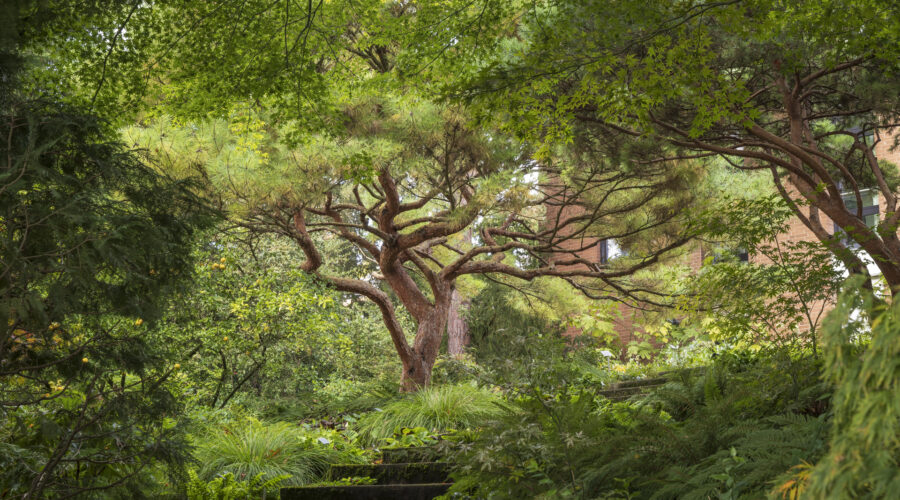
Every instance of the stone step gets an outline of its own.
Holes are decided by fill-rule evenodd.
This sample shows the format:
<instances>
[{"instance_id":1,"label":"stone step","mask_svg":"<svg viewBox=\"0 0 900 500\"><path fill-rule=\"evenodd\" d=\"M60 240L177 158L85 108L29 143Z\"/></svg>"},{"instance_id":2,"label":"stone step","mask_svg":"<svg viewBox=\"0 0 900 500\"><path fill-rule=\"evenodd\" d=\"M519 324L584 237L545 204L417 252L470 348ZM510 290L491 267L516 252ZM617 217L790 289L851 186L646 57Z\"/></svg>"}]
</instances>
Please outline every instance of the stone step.
<instances>
[{"instance_id":1,"label":"stone step","mask_svg":"<svg viewBox=\"0 0 900 500\"><path fill-rule=\"evenodd\" d=\"M377 484L407 484L442 483L448 480L450 464L438 462L420 462L418 463L358 464L332 464L329 475L331 480L337 480L348 477L370 477L377 480Z\"/></svg>"},{"instance_id":2,"label":"stone step","mask_svg":"<svg viewBox=\"0 0 900 500\"><path fill-rule=\"evenodd\" d=\"M663 379L661 380L654 380L650 383L645 383L641 385L630 385L624 386L616 384L611 385L609 388L599 391L599 394L613 401L624 401L635 395L645 393L655 388L663 386L668 380Z\"/></svg>"},{"instance_id":3,"label":"stone step","mask_svg":"<svg viewBox=\"0 0 900 500\"><path fill-rule=\"evenodd\" d=\"M663 384L669 381L670 377L655 377L653 378L638 379L632 380L628 380L611 384L604 390L625 389L623 388L641 387L654 386Z\"/></svg>"},{"instance_id":4,"label":"stone step","mask_svg":"<svg viewBox=\"0 0 900 500\"><path fill-rule=\"evenodd\" d=\"M280 490L281 500L430 500L447 492L452 483L432 483L430 484L398 484L376 485L334 486L319 486L285 487Z\"/></svg>"},{"instance_id":5,"label":"stone step","mask_svg":"<svg viewBox=\"0 0 900 500\"><path fill-rule=\"evenodd\" d=\"M421 447L393 448L381 450L382 456L382 463L403 463L426 462L433 462L439 455L438 451L433 447L427 446Z\"/></svg>"},{"instance_id":6,"label":"stone step","mask_svg":"<svg viewBox=\"0 0 900 500\"><path fill-rule=\"evenodd\" d=\"M677 380L683 375L694 376L702 375L706 371L706 367L696 367L694 368L682 369L660 372L651 378L637 379L624 381L611 384L598 392L603 396L613 401L624 401L637 394L646 393L653 389L658 388L670 381Z\"/></svg>"}]
</instances>

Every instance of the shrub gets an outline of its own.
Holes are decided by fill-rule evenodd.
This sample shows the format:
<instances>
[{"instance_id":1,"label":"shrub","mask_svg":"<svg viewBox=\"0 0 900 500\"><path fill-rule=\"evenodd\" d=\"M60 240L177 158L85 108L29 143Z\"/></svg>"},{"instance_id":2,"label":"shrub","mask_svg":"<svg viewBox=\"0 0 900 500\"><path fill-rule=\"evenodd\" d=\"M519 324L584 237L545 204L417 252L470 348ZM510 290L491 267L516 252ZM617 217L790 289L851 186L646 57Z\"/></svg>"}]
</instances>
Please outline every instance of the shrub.
<instances>
[{"instance_id":1,"label":"shrub","mask_svg":"<svg viewBox=\"0 0 900 500\"><path fill-rule=\"evenodd\" d=\"M887 304L862 287L862 277L851 278L835 309L827 318L823 338L825 361L824 378L834 386L834 423L827 453L812 469L806 494L810 498L895 498L900 488L900 477L897 473L897 458L900 454L900 405L897 396L900 385L900 302L895 291L893 304Z\"/></svg>"},{"instance_id":2,"label":"shrub","mask_svg":"<svg viewBox=\"0 0 900 500\"><path fill-rule=\"evenodd\" d=\"M432 386L410 395L405 395L385 406L383 410L365 414L359 421L360 442L372 444L393 436L398 429L422 427L431 431L471 428L483 425L487 420L499 416L503 410L502 400L489 390L469 384Z\"/></svg>"},{"instance_id":3,"label":"shrub","mask_svg":"<svg viewBox=\"0 0 900 500\"><path fill-rule=\"evenodd\" d=\"M775 481L786 485L804 463L813 463L824 453L830 422L822 397L827 389L818 379L818 363L806 359L792 360L794 366L781 368L782 359L776 356L756 359L737 356L724 356L700 376L688 371L641 401L610 403L579 384L561 386L553 393L536 387L512 400L519 412L511 412L487 424L474 443L461 446L454 460L460 464L452 491L496 498L761 498L774 489Z\"/></svg>"},{"instance_id":4,"label":"shrub","mask_svg":"<svg viewBox=\"0 0 900 500\"><path fill-rule=\"evenodd\" d=\"M287 476L276 476L266 481L262 479L265 473L259 473L248 481L237 481L231 473L227 473L211 481L207 482L199 478L192 469L189 473L189 481L187 485L187 500L244 500L256 498L265 499L271 492L271 498L279 498L277 490L281 482L285 480Z\"/></svg>"},{"instance_id":5,"label":"shrub","mask_svg":"<svg viewBox=\"0 0 900 500\"><path fill-rule=\"evenodd\" d=\"M273 420L293 421L329 419L336 420L370 411L383 406L397 397L397 386L396 377L393 373L390 378L380 378L364 382L337 380L330 383L321 389L304 394L300 394L287 398L267 401L262 412L263 417Z\"/></svg>"},{"instance_id":6,"label":"shrub","mask_svg":"<svg viewBox=\"0 0 900 500\"><path fill-rule=\"evenodd\" d=\"M318 480L326 473L330 464L360 462L359 455L343 449L338 449L333 440L317 436L299 427L284 422L265 424L253 419L248 419L240 425L231 425L209 435L198 447L196 455L201 464L198 476L208 481L221 474L232 473L238 480L246 480L263 474L262 479L267 481L277 476L288 475L285 485L303 485Z\"/></svg>"}]
</instances>

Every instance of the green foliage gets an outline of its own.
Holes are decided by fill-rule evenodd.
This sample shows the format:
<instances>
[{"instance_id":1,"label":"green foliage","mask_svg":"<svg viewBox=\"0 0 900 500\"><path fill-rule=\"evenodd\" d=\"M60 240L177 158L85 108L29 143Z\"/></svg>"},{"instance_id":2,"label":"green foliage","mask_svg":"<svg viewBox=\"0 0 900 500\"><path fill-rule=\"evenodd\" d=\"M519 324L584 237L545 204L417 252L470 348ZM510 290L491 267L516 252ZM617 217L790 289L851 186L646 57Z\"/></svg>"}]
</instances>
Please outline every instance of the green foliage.
<instances>
[{"instance_id":1,"label":"green foliage","mask_svg":"<svg viewBox=\"0 0 900 500\"><path fill-rule=\"evenodd\" d=\"M192 423L200 472L189 472L188 498L262 498L279 484L304 484L320 479L329 463L363 461L358 442L392 448L431 444L456 428L478 437L460 445L457 489L495 498L757 498L765 494L883 498L898 490L897 313L873 297L844 296L822 332L818 320L840 281L831 256L851 263L856 256L833 247L778 242L794 207L760 196L760 175L719 190L723 164L801 180L811 164L814 199L855 184L896 191L897 166L865 157L868 138L897 122L900 24L891 4L872 0L801 2L446 1L195 2L16 0L0 30L0 205L0 496L139 498L181 494ZM681 293L680 312L692 315L682 326L646 328L648 338L623 352L648 360L657 343L674 344L700 360L708 339L722 342L706 371L674 374L672 382L639 400L613 404L597 394L606 383L650 369L608 362L597 353L614 341L615 304L582 302L556 289L562 280L537 279L514 295L494 281L478 283L469 317L473 357L441 361L435 379L452 382L396 397L381 385L385 374L400 372L381 318L404 303L421 324L449 261L475 255L455 271L476 272L502 263L513 276L538 269L556 244L539 241L550 212L541 196L555 178L577 190L578 209L597 216L583 236L613 238L628 252L602 267L621 275L576 284L597 296L632 285L644 299L664 290ZM657 270L655 248L676 248L699 234L715 257L689 282L673 279L679 268ZM326 257L319 275L351 279L382 307L364 305L299 269L312 258L309 241ZM214 215L195 194L219 203L244 230L195 239ZM120 124L140 122L124 132L130 144L147 149L144 157L111 140L110 128L83 108ZM285 418L333 417L297 426L240 418L254 412ZM415 325L402 310L389 323L398 347ZM743 266L725 256L738 247L770 261ZM896 247L896 226L858 233ZM824 333L825 382L834 387L833 410L817 362L819 333ZM886 271L897 266L895 249L873 260ZM416 342L413 354L434 353L439 342ZM563 326L577 326L585 335L565 340ZM47 102L21 101L25 95L46 95ZM368 484L367 478L346 478L339 484ZM753 355L733 347L772 348ZM436 234L402 248L396 242ZM505 393L470 384L476 378ZM179 179L161 176L149 161ZM451 100L435 99L438 86Z\"/></svg>"},{"instance_id":2,"label":"green foliage","mask_svg":"<svg viewBox=\"0 0 900 500\"><path fill-rule=\"evenodd\" d=\"M209 234L208 241L195 251L197 262L193 285L177 294L157 335L182 353L177 377L182 391L197 404L221 408L234 401L254 406L270 414L278 413L276 407L321 407L326 405L313 402L338 397L341 388L383 377L385 373L395 374L399 367L391 356L389 340L376 333L381 327L380 317L366 304L350 300L296 268L293 263L303 258L292 244L275 238L257 238L250 247L240 241L246 234Z\"/></svg>"},{"instance_id":3,"label":"green foliage","mask_svg":"<svg viewBox=\"0 0 900 500\"><path fill-rule=\"evenodd\" d=\"M823 333L825 364L824 378L833 385L834 420L828 453L815 465L810 476L807 494L811 497L830 495L850 498L884 498L894 494L900 486L895 470L900 447L900 410L897 399L900 347L897 336L900 329L900 307L896 304L886 306L870 293L859 289L860 281L856 279L851 281L827 320ZM868 317L860 311L869 311ZM860 341L870 339L867 344Z\"/></svg>"},{"instance_id":4,"label":"green foliage","mask_svg":"<svg viewBox=\"0 0 900 500\"><path fill-rule=\"evenodd\" d=\"M53 336L71 337L61 320L71 314L114 313L151 320L160 314L156 299L182 280L193 261L187 251L196 228L209 222L210 214L190 192L190 182L176 182L155 172L134 153L105 138L106 131L96 119L49 103L23 103L5 115L2 131L8 138L0 152L6 160L1 180L4 187L0 195L4 241L2 257L4 274L0 286L6 300L0 312L3 327L33 332L43 342L51 342Z\"/></svg>"},{"instance_id":5,"label":"green foliage","mask_svg":"<svg viewBox=\"0 0 900 500\"><path fill-rule=\"evenodd\" d=\"M524 295L509 287L489 281L472 300L467 313L472 339L471 351L476 365L467 369L457 361L455 369L468 371L469 375L509 392L523 386L535 385L550 393L559 385L576 380L590 379L597 384L610 374L600 367L607 365L599 353L599 347L609 348L604 335L583 335L573 339L563 337L565 322L551 316L547 309L557 305L557 301L541 304L547 297L532 293ZM592 312L583 310L584 304L577 304L574 310L585 316Z\"/></svg>"},{"instance_id":6,"label":"green foliage","mask_svg":"<svg viewBox=\"0 0 900 500\"><path fill-rule=\"evenodd\" d=\"M452 377L457 380L478 380L502 388L504 392L528 391L532 387L539 387L543 392L554 393L560 386L571 385L597 387L623 378L641 376L652 370L662 371L691 366L706 362L710 351L708 344L698 341L696 330L677 327L660 319L662 326L648 325L633 333L637 337L644 333L648 340L624 346L612 326L612 321L622 316L618 303L605 301L588 301L578 297L569 297L572 306L559 303L567 298L545 293L547 288L541 284L522 293L510 287L490 281L472 299L467 313L472 341L470 348L472 358L440 360L436 367L436 377ZM582 334L572 337L563 336L565 326L579 327ZM634 360L624 364L618 362L618 357L628 353ZM671 317L671 311L664 312L656 317ZM608 351L616 357L607 358L602 351ZM648 341L651 337L657 344L656 348Z\"/></svg>"},{"instance_id":7,"label":"green foliage","mask_svg":"<svg viewBox=\"0 0 900 500\"><path fill-rule=\"evenodd\" d=\"M208 482L201 480L194 470L189 470L189 479L186 492L188 500L223 500L266 499L269 493L272 498L278 498L277 490L281 482L290 477L287 475L277 476L265 481L262 480L265 474L261 472L247 481L239 481L235 479L233 474L229 472Z\"/></svg>"},{"instance_id":8,"label":"green foliage","mask_svg":"<svg viewBox=\"0 0 900 500\"><path fill-rule=\"evenodd\" d=\"M501 283L486 280L485 284L471 300L466 316L476 362L484 364L492 364L510 356L509 347L512 339L519 336L534 336L545 335L549 337L562 333L561 325L539 309L539 305L533 302L540 302L541 297L535 298L531 295L521 295ZM526 299L530 301L523 304Z\"/></svg>"},{"instance_id":9,"label":"green foliage","mask_svg":"<svg viewBox=\"0 0 900 500\"><path fill-rule=\"evenodd\" d=\"M459 446L457 459L462 465L458 470L453 491L499 498L758 498L771 490L773 481L803 461L815 461L825 450L829 423L820 400L825 389L818 384L816 366L805 360L723 356L702 375L684 372L640 402L611 403L582 388L568 385L551 394L535 389L512 399L516 409L487 425L473 444Z\"/></svg>"},{"instance_id":10,"label":"green foliage","mask_svg":"<svg viewBox=\"0 0 900 500\"><path fill-rule=\"evenodd\" d=\"M410 395L402 395L396 400L387 404L384 408L367 414L360 418L358 426L361 441L365 443L377 444L382 440L390 438L401 429L408 428L423 428L430 432L462 429L479 427L487 420L500 414L503 410L502 400L494 393L486 389L469 384L431 386Z\"/></svg>"},{"instance_id":11,"label":"green foliage","mask_svg":"<svg viewBox=\"0 0 900 500\"><path fill-rule=\"evenodd\" d=\"M747 99L749 94L766 86L774 76L814 68L826 68L864 54L869 55L872 73L858 80L836 76L835 81L866 95L893 85L887 81L896 69L896 38L900 32L888 6L874 1L841 2L789 5L770 0L761 0L743 4L718 4L706 6L666 2L633 4L613 2L540 2L523 8L525 21L516 26L517 41L490 46L494 53L479 64L470 64L454 75L467 83L464 95L490 103L490 111L504 110L508 125L531 137L556 138L570 136L573 122L587 112L599 120L649 131L662 120L675 122L682 128L669 131L686 139L697 137L710 130L759 118L764 99ZM815 105L852 107L848 102L826 99ZM846 26L859 28L853 36L846 36ZM741 68L741 73L731 73L723 68Z\"/></svg>"},{"instance_id":12,"label":"green foliage","mask_svg":"<svg viewBox=\"0 0 900 500\"><path fill-rule=\"evenodd\" d=\"M5 5L2 39L12 34L16 43L12 54L2 53L4 63L11 59L19 63L19 79L3 79L5 84L15 80L15 92L20 95L40 95L83 105L107 119L119 120L130 116L123 109L134 109L148 82L135 70L147 61L149 47L156 45L159 27L152 19L153 9L143 8L129 0L89 1L76 5L64 0L35 1L31 0L15 0Z\"/></svg>"},{"instance_id":13,"label":"green foliage","mask_svg":"<svg viewBox=\"0 0 900 500\"><path fill-rule=\"evenodd\" d=\"M380 449L418 448L436 444L442 436L435 435L427 429L423 427L417 427L413 428L405 427L396 428L393 436L384 439L384 444Z\"/></svg>"},{"instance_id":14,"label":"green foliage","mask_svg":"<svg viewBox=\"0 0 900 500\"><path fill-rule=\"evenodd\" d=\"M766 171L786 202L807 201L868 250L881 274L895 289L900 250L894 242L895 221L874 231L859 223L861 215L840 200L844 191L863 197L862 189L875 188L884 193L895 191L896 168L876 157L874 144L893 134L898 114L898 52L900 30L894 6L876 0L832 1L791 3L771 0L711 3L654 1L637 3L610 1L537 2L522 6L515 26L490 48L490 55L454 74L460 83L447 90L461 97L488 122L499 121L519 137L540 145L539 155L551 159L560 145L576 144L585 133L594 137L601 157L620 158L621 171L634 171L649 165L686 166L706 171L724 161L736 169ZM833 231L813 209L806 221L818 237L852 273L866 273L867 265L829 236ZM811 157L792 153L811 146L817 153ZM891 197L885 212L897 213Z\"/></svg>"},{"instance_id":15,"label":"green foliage","mask_svg":"<svg viewBox=\"0 0 900 500\"><path fill-rule=\"evenodd\" d=\"M344 477L334 481L329 481L314 483L313 486L342 486L365 485L370 485L377 484L377 479L366 476L355 476L351 477Z\"/></svg>"},{"instance_id":16,"label":"green foliage","mask_svg":"<svg viewBox=\"0 0 900 500\"><path fill-rule=\"evenodd\" d=\"M354 382L344 381L339 378L330 383L317 392L298 398L288 398L263 406L264 414L273 418L284 420L323 419L354 424L361 414L383 406L388 402L396 398L397 392L395 370L387 374L383 373L371 381ZM380 353L386 357L392 354L388 349Z\"/></svg>"},{"instance_id":17,"label":"green foliage","mask_svg":"<svg viewBox=\"0 0 900 500\"><path fill-rule=\"evenodd\" d=\"M485 342L475 346L475 355L479 362L472 375L475 379L499 388L505 393L517 393L537 388L544 393L553 393L563 386L573 385L597 387L617 379L619 375L610 371L611 362L600 353L607 348L595 338L587 335L570 340L559 335L559 328L554 328L549 331L535 330L498 329L492 336L489 343Z\"/></svg>"},{"instance_id":18,"label":"green foliage","mask_svg":"<svg viewBox=\"0 0 900 500\"><path fill-rule=\"evenodd\" d=\"M219 475L230 473L242 481L261 475L267 481L280 476L287 476L284 485L302 485L313 482L324 476L331 463L354 463L360 461L360 454L352 452L350 446L335 439L335 434L329 434L330 438L307 431L298 426L282 422L266 424L250 418L213 430L198 443L196 456L200 463L199 477L207 481Z\"/></svg>"},{"instance_id":19,"label":"green foliage","mask_svg":"<svg viewBox=\"0 0 900 500\"><path fill-rule=\"evenodd\" d=\"M714 203L715 208L703 215L706 235L713 242L719 242L719 249L707 248L709 255L699 273L685 279L685 293L679 300L678 310L688 314L685 324L694 326L694 330L713 340L743 347L777 344L795 349L811 348L813 355L817 355L821 323L843 280L840 269L835 266L832 253L826 246L814 241L794 241L786 236L788 218L793 214L783 200L775 195L751 199L722 198ZM752 256L751 262L741 262L722 249L739 248Z\"/></svg>"},{"instance_id":20,"label":"green foliage","mask_svg":"<svg viewBox=\"0 0 900 500\"><path fill-rule=\"evenodd\" d=\"M166 473L174 474L189 457L181 420L173 418L182 408L167 384L173 372L166 361L167 346L148 335L166 304L167 295L184 284L193 263L189 250L196 232L210 224L214 214L191 193L192 181L178 182L157 173L138 154L109 139L109 130L95 117L59 103L16 101L3 108L0 184L0 378L0 441L20 464L0 471L0 488L10 495L63 496L115 486L121 491L140 491L144 479L164 480Z\"/></svg>"},{"instance_id":21,"label":"green foliage","mask_svg":"<svg viewBox=\"0 0 900 500\"><path fill-rule=\"evenodd\" d=\"M161 106L172 105L176 114L157 113L125 131L129 141L148 148L169 172L202 172L208 188L241 226L290 237L304 249L306 269L338 287L378 302L403 364L406 388L427 384L443 324L442 291L464 275L494 272L527 279L559 273L545 258L548 248L560 253L573 233L600 238L615 234L630 250L603 279L580 285L592 290L634 288L652 295L648 280L630 280L634 271L654 265L659 256L684 244L692 234L690 220L678 209L693 202L691 186L700 176L693 164L632 163L620 169L627 155L609 154L601 136L579 136L574 146L562 148L554 162L530 162L530 149L484 123L473 124L467 107L434 99L420 79L399 69L435 47L418 43L424 38L444 38L422 22L450 14L440 25L471 15L473 6L455 2L389 3L367 1L342 10L337 3L322 4L295 27L289 20L299 15L286 6L248 4L256 13L249 25L285 36L284 51L273 36L235 32L226 21L230 7L208 9L177 2L158 15L194 44L185 49L180 38L160 56L178 54L162 84ZM306 236L324 233L350 243L351 260L361 264L351 280L337 279L320 264L319 243ZM563 182L578 196L563 195L563 205L585 204L590 217L558 220L566 228L544 231L552 209L542 197L550 183ZM386 298L401 302L416 319L417 335L411 348L426 366L409 370L415 363ZM325 116L325 128L298 134L305 116ZM489 3L478 10L481 17L511 11ZM292 34L305 40L297 53L287 49ZM610 334L609 322L592 321L592 331ZM386 297L370 286L379 283L397 295ZM416 254L405 260L413 248L428 249L427 258ZM454 36L436 57L460 41ZM316 108L316 113L297 113L308 105ZM487 28L482 17L469 26ZM185 29L186 18L201 24ZM237 67L243 76L239 81L232 78ZM441 315L424 315L433 306ZM214 59L228 67L210 67ZM245 50L261 51L250 58ZM294 84L304 89L301 99ZM199 44L208 54L194 51Z\"/></svg>"}]
</instances>

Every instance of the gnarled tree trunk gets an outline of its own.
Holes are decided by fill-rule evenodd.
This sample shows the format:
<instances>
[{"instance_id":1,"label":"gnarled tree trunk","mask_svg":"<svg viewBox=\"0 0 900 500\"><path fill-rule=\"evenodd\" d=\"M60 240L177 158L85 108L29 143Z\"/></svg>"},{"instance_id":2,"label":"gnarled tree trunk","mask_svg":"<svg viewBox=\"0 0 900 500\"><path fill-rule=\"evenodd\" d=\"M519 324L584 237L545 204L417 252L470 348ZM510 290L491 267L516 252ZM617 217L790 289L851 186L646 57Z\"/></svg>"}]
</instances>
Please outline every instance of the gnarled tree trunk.
<instances>
[{"instance_id":1,"label":"gnarled tree trunk","mask_svg":"<svg viewBox=\"0 0 900 500\"><path fill-rule=\"evenodd\" d=\"M426 316L419 321L413 346L409 353L400 353L403 370L401 381L401 391L412 392L426 386L430 383L433 366L440 351L440 347L450 314L451 293L442 293L437 296L433 307Z\"/></svg>"}]
</instances>

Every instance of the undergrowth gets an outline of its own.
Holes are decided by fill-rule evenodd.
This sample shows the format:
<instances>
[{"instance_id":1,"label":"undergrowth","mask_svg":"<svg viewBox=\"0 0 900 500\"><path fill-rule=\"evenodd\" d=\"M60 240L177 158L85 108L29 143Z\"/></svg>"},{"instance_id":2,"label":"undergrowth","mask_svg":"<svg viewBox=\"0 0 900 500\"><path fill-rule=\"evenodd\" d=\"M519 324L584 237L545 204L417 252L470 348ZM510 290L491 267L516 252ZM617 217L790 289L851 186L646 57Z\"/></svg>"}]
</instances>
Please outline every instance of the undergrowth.
<instances>
[{"instance_id":1,"label":"undergrowth","mask_svg":"<svg viewBox=\"0 0 900 500\"><path fill-rule=\"evenodd\" d=\"M199 477L207 481L230 472L239 482L262 475L264 481L280 476L288 476L283 485L304 485L321 479L332 463L353 463L362 461L361 455L342 445L333 438L318 436L295 425L282 422L266 424L249 418L238 423L225 426L213 432L198 445L196 456L200 463Z\"/></svg>"},{"instance_id":2,"label":"undergrowth","mask_svg":"<svg viewBox=\"0 0 900 500\"><path fill-rule=\"evenodd\" d=\"M630 498L663 499L708 498L763 498L796 475L796 467L815 462L825 453L830 415L825 404L826 387L818 381L818 363L809 359L724 355L704 372L685 372L641 401L611 403L584 386L568 385L549 393L536 388L514 397L515 407L489 424L473 443L459 446L455 459L460 465L452 491L491 498Z\"/></svg>"},{"instance_id":3,"label":"undergrowth","mask_svg":"<svg viewBox=\"0 0 900 500\"><path fill-rule=\"evenodd\" d=\"M376 444L394 435L398 429L419 427L435 432L472 428L480 426L488 420L500 416L505 409L501 398L487 389L468 384L432 386L410 395L405 395L394 401L389 403L382 409L367 414L360 418L358 428L360 442L366 444Z\"/></svg>"}]
</instances>

